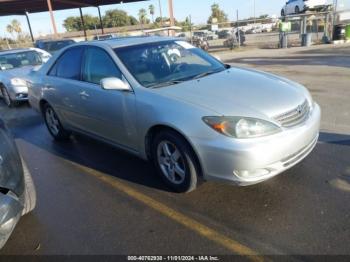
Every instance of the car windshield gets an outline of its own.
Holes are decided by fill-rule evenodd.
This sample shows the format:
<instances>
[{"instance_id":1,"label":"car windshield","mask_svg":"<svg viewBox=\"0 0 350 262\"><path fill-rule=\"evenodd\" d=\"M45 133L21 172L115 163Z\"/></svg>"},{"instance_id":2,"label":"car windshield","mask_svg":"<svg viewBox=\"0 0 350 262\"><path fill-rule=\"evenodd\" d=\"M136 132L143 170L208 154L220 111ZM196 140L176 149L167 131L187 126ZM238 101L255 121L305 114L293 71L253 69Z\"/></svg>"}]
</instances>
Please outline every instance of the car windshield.
<instances>
[{"instance_id":1,"label":"car windshield","mask_svg":"<svg viewBox=\"0 0 350 262\"><path fill-rule=\"evenodd\" d=\"M0 66L1 70L7 70L15 68L17 68L25 66L33 66L40 65L42 64L42 60L40 56L37 52L33 51L28 51L26 52L22 52L7 54L0 55Z\"/></svg>"},{"instance_id":2,"label":"car windshield","mask_svg":"<svg viewBox=\"0 0 350 262\"><path fill-rule=\"evenodd\" d=\"M145 87L150 88L160 87L194 79L222 71L226 69L225 65L202 50L194 47L185 41L164 41L166 42L161 42L125 47L114 49L120 59L137 81Z\"/></svg>"}]
</instances>

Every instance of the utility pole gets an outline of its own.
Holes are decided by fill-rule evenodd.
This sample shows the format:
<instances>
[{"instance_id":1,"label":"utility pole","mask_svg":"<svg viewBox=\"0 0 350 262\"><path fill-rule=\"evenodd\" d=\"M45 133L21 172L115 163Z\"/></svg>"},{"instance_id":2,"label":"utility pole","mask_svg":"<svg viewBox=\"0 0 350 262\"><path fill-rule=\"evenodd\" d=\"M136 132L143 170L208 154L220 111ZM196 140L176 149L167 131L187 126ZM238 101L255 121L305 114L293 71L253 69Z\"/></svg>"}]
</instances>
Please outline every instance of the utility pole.
<instances>
[{"instance_id":1,"label":"utility pole","mask_svg":"<svg viewBox=\"0 0 350 262\"><path fill-rule=\"evenodd\" d=\"M59 37L58 36L56 25L55 20L53 13L52 7L51 0L47 0L47 3L50 15L52 25L54 33L55 38Z\"/></svg>"},{"instance_id":2,"label":"utility pole","mask_svg":"<svg viewBox=\"0 0 350 262\"><path fill-rule=\"evenodd\" d=\"M161 0L158 0L159 4L160 17L161 21L160 19L161 27L163 27L163 17L162 13Z\"/></svg>"}]
</instances>

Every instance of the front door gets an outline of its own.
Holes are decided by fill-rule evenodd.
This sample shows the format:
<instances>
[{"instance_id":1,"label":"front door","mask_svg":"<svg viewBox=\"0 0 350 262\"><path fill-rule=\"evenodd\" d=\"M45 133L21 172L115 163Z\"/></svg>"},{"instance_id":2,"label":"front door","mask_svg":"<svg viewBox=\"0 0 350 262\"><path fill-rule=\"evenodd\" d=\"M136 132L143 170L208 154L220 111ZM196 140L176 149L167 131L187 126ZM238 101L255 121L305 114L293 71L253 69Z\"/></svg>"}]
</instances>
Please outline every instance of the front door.
<instances>
[{"instance_id":1,"label":"front door","mask_svg":"<svg viewBox=\"0 0 350 262\"><path fill-rule=\"evenodd\" d=\"M104 78L111 77L123 78L122 74L110 55L104 49L97 47L87 47L85 53L82 68L82 80L85 84L80 86L81 112L84 130L99 137L134 150L138 148L135 142L136 133L135 122L135 96L133 92L125 92L113 90L103 90L99 82Z\"/></svg>"}]
</instances>

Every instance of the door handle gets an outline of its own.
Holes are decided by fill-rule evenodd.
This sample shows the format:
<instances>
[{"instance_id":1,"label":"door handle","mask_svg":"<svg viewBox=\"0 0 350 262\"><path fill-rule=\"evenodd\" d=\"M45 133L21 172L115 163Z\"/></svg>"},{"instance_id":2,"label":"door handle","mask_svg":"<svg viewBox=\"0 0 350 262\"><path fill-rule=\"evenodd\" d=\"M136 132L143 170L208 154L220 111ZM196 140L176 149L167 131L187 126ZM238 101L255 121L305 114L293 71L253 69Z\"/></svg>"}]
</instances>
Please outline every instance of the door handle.
<instances>
[{"instance_id":1,"label":"door handle","mask_svg":"<svg viewBox=\"0 0 350 262\"><path fill-rule=\"evenodd\" d=\"M79 93L80 96L85 99L90 97L90 96L87 92L83 91Z\"/></svg>"},{"instance_id":2,"label":"door handle","mask_svg":"<svg viewBox=\"0 0 350 262\"><path fill-rule=\"evenodd\" d=\"M44 87L46 89L53 89L53 87L49 84L45 84Z\"/></svg>"}]
</instances>

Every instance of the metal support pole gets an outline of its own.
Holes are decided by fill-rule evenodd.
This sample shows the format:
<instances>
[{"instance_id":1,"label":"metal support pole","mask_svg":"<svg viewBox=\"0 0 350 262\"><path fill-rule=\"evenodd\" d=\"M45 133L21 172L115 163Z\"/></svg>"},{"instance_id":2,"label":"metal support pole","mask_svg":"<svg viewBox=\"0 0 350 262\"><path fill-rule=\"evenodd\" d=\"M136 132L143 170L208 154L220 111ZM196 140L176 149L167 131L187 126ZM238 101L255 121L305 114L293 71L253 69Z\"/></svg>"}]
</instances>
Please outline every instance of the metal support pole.
<instances>
[{"instance_id":1,"label":"metal support pole","mask_svg":"<svg viewBox=\"0 0 350 262\"><path fill-rule=\"evenodd\" d=\"M48 7L50 15L52 25L55 37L56 39L58 36L56 25L55 20L53 13L52 7L51 0L47 0Z\"/></svg>"},{"instance_id":2,"label":"metal support pole","mask_svg":"<svg viewBox=\"0 0 350 262\"><path fill-rule=\"evenodd\" d=\"M191 15L189 15L190 29L190 34L191 44L193 44L193 34L192 31L193 33L192 22Z\"/></svg>"},{"instance_id":3,"label":"metal support pole","mask_svg":"<svg viewBox=\"0 0 350 262\"><path fill-rule=\"evenodd\" d=\"M240 47L241 43L239 25L238 20L239 22L239 13L238 8L236 13L237 17L237 29L238 43L238 47Z\"/></svg>"},{"instance_id":4,"label":"metal support pole","mask_svg":"<svg viewBox=\"0 0 350 262\"><path fill-rule=\"evenodd\" d=\"M256 23L256 1L254 0L254 26Z\"/></svg>"},{"instance_id":5,"label":"metal support pole","mask_svg":"<svg viewBox=\"0 0 350 262\"><path fill-rule=\"evenodd\" d=\"M163 27L163 20L162 13L161 0L158 0L159 4L160 17L161 21L160 19L161 27Z\"/></svg>"},{"instance_id":6,"label":"metal support pole","mask_svg":"<svg viewBox=\"0 0 350 262\"><path fill-rule=\"evenodd\" d=\"M169 9L170 25L170 26L174 26L175 24L174 18L173 7L173 2L172 0L168 0ZM171 32L172 36L174 36L174 32L175 33L173 29Z\"/></svg>"},{"instance_id":7,"label":"metal support pole","mask_svg":"<svg viewBox=\"0 0 350 262\"><path fill-rule=\"evenodd\" d=\"M81 20L84 33L85 41L87 41L87 35L85 27L85 25L83 17L82 9L80 8L79 7L80 15Z\"/></svg>"},{"instance_id":8,"label":"metal support pole","mask_svg":"<svg viewBox=\"0 0 350 262\"><path fill-rule=\"evenodd\" d=\"M333 0L333 11L332 26L331 31L332 29L331 34L332 35L331 39L334 39L334 30L336 22L336 16L338 4L338 0Z\"/></svg>"},{"instance_id":9,"label":"metal support pole","mask_svg":"<svg viewBox=\"0 0 350 262\"><path fill-rule=\"evenodd\" d=\"M307 34L307 17L305 16L303 16L303 34Z\"/></svg>"},{"instance_id":10,"label":"metal support pole","mask_svg":"<svg viewBox=\"0 0 350 262\"><path fill-rule=\"evenodd\" d=\"M30 33L33 44L35 40L34 41L34 36L33 35L31 26L28 14L28 12L25 12L26 17L28 26L29 28Z\"/></svg>"},{"instance_id":11,"label":"metal support pole","mask_svg":"<svg viewBox=\"0 0 350 262\"><path fill-rule=\"evenodd\" d=\"M101 15L100 8L101 7L97 6L98 10L100 25L102 33L103 35L104 33L104 29Z\"/></svg>"}]
</instances>

